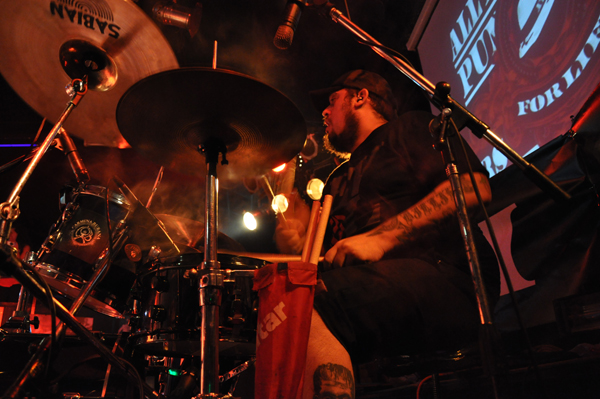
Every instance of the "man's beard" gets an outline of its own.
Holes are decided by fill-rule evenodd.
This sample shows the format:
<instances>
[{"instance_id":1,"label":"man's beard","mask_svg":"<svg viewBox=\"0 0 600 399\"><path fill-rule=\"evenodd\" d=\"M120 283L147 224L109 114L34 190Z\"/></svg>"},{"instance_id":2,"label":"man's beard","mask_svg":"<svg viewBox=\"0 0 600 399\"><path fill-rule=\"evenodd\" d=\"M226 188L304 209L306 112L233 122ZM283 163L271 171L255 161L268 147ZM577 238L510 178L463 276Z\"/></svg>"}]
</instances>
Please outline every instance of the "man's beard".
<instances>
[{"instance_id":1,"label":"man's beard","mask_svg":"<svg viewBox=\"0 0 600 399\"><path fill-rule=\"evenodd\" d=\"M330 137L328 133L324 137L324 148L329 152L342 159L349 159L351 154L350 152L355 146L358 136L358 119L356 115L347 111L345 121L345 130L339 134Z\"/></svg>"}]
</instances>

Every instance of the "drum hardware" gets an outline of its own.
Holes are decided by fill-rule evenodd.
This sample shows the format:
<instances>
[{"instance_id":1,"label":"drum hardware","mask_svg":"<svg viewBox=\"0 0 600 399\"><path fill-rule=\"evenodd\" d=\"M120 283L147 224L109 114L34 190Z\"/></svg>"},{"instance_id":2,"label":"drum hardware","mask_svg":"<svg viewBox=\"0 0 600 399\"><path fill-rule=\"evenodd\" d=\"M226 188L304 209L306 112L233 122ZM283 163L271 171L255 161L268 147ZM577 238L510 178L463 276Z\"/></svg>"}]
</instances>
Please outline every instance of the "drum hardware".
<instances>
[{"instance_id":1,"label":"drum hardware","mask_svg":"<svg viewBox=\"0 0 600 399\"><path fill-rule=\"evenodd\" d=\"M131 211L116 227L114 245L107 248L101 255L95 265L93 274L90 278L84 285L72 302L68 311L72 318L84 304L94 289L106 274L119 249L123 246L128 236L128 229L126 223ZM37 350L30 360L25 368L11 388L8 397L12 397L27 385L30 379L39 375L40 371L43 367L44 358L49 355L52 343L52 338L46 337L40 344ZM66 324L62 323L57 327L56 334L56 338L59 342L66 331ZM25 287L24 283L20 281L23 285Z\"/></svg>"},{"instance_id":2,"label":"drum hardware","mask_svg":"<svg viewBox=\"0 0 600 399\"><path fill-rule=\"evenodd\" d=\"M199 274L196 267L205 256L201 253L186 253L176 257L164 258L143 267L133 291L133 296L139 304L137 329L132 328L131 340L136 349L144 353L156 355L186 357L199 355L200 345L198 287ZM223 254L219 254L220 272L224 285L219 317L219 355L224 356L238 356L249 357L254 355L256 330L256 296L252 289L253 272L267 263L260 259Z\"/></svg>"},{"instance_id":3,"label":"drum hardware","mask_svg":"<svg viewBox=\"0 0 600 399\"><path fill-rule=\"evenodd\" d=\"M64 324L67 327L84 340L92 345L102 356L122 373L137 384L147 397L158 399L158 395L148 385L141 381L140 377L135 368L121 358L117 357L73 316L73 314L54 298L52 298L53 304L56 308L57 315ZM28 271L31 271L28 265L17 258L8 250L6 245L0 245L0 251L2 255L0 266L0 270L16 279L37 298L43 300L47 297L44 288L34 279ZM17 380L5 394L4 398L15 398L19 397L19 391L23 389L25 384L30 376L36 373L41 365L40 361L46 351L38 350L32 358ZM49 341L48 336L44 340ZM47 343L42 347L48 347Z\"/></svg>"},{"instance_id":4,"label":"drum hardware","mask_svg":"<svg viewBox=\"0 0 600 399\"><path fill-rule=\"evenodd\" d=\"M19 196L25 184L39 163L42 157L55 139L60 129L72 111L79 103L87 91L87 82L85 76L84 79L73 79L71 83L74 92L67 106L60 117L39 148L20 179L15 186L8 199L5 203L0 204L0 216L2 220L0 227L0 244L6 244L13 223L19 215Z\"/></svg>"},{"instance_id":5,"label":"drum hardware","mask_svg":"<svg viewBox=\"0 0 600 399\"><path fill-rule=\"evenodd\" d=\"M70 84L70 89L71 98L58 121L51 130L33 157L31 161L10 194L6 202L0 204L0 245L6 244L11 231L13 222L17 219L20 213L19 204L19 196L26 183L46 152L57 136L63 124L71 113L74 108L78 105L83 97L87 92L87 76L80 78L73 78ZM17 327L17 330L30 331L31 320L29 315L25 313L25 299L27 295L23 286L19 297L23 296L23 301L20 300L21 306L15 316L14 322L22 325Z\"/></svg>"},{"instance_id":6,"label":"drum hardware","mask_svg":"<svg viewBox=\"0 0 600 399\"><path fill-rule=\"evenodd\" d=\"M132 224L132 220L139 220L140 214L144 215L144 211L139 211L138 208L142 205L138 202L134 202L127 212L123 219L119 220L114 228L114 232L108 246L100 255L93 268L94 272L81 289L77 293L70 309L71 314L75 314L79 308L85 304L95 310L102 312L103 308L90 306L88 299L94 289L107 274L111 264L115 259L117 255L129 238L130 224ZM40 362L43 354L47 349L50 341L40 349L41 353L35 362ZM161 250L153 247L150 252L150 256L158 256ZM64 323L56 335L64 333ZM22 381L18 386L23 386L28 376L24 376ZM118 312L114 317L122 317ZM34 363L31 367L40 367ZM40 269L38 264L36 270ZM106 314L111 315L110 313L103 312ZM92 300L91 305L95 304ZM121 182L124 188L124 183ZM66 219L67 223L70 220Z\"/></svg>"},{"instance_id":7,"label":"drum hardware","mask_svg":"<svg viewBox=\"0 0 600 399\"><path fill-rule=\"evenodd\" d=\"M219 316L224 282L217 256L217 175L220 154L222 158L221 165L228 165L219 172L220 183L238 181L247 176L263 175L266 171L291 160L302 149L306 135L306 126L302 116L293 103L277 91L249 77L234 72L217 69L215 64L214 69L200 68L184 68L162 72L144 79L132 86L122 97L117 108L117 123L121 132L130 144L151 159L161 159L166 168L187 174L205 176L206 182L204 256L199 272L199 294L202 317L200 331L200 397L216 397L219 391L219 330ZM148 111L142 119L137 111L141 106ZM263 104L275 104L266 111ZM207 168L201 174L203 164Z\"/></svg>"},{"instance_id":8,"label":"drum hardware","mask_svg":"<svg viewBox=\"0 0 600 399\"><path fill-rule=\"evenodd\" d=\"M49 234L36 256L35 268L51 287L60 293L72 299L78 296L84 284L92 278L94 271L99 269L108 248L113 260L124 244L120 242L118 248L112 237L122 237L125 227L124 220L133 220L134 207L122 196L103 187L82 185L73 191L60 219L52 228ZM135 279L135 272L115 265L106 272L112 278L105 282L98 282L97 288L87 300L86 306L98 312L111 317L120 318L130 289ZM109 229L111 218L114 224Z\"/></svg>"},{"instance_id":9,"label":"drum hardware","mask_svg":"<svg viewBox=\"0 0 600 399\"><path fill-rule=\"evenodd\" d=\"M90 179L89 173L82 160L73 141L64 128L59 128L58 141L60 145L58 148L62 150L67 157L77 181L78 185L81 186L88 183Z\"/></svg>"},{"instance_id":10,"label":"drum hardware","mask_svg":"<svg viewBox=\"0 0 600 399\"><path fill-rule=\"evenodd\" d=\"M39 326L39 320L37 316L31 317L30 311L31 307L31 295L22 285L19 292L19 294L16 309L6 322L1 327L9 332L16 333L31 333L31 326L37 329Z\"/></svg>"}]
</instances>

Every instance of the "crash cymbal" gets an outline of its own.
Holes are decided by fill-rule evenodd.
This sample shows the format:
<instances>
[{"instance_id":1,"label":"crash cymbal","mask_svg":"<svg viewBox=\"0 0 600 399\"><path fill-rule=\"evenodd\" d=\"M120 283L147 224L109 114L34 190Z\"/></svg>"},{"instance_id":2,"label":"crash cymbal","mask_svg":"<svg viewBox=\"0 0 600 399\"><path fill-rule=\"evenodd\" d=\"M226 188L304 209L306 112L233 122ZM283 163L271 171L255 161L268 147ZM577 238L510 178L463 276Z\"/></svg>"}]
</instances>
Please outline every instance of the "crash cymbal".
<instances>
[{"instance_id":1,"label":"crash cymbal","mask_svg":"<svg viewBox=\"0 0 600 399\"><path fill-rule=\"evenodd\" d=\"M130 204L132 213L128 222L133 242L143 248L149 248L152 246L160 247L163 254L170 254L179 253L180 249L166 230L160 220L144 206L133 192L119 177L113 176L112 180L118 187Z\"/></svg>"},{"instance_id":2,"label":"crash cymbal","mask_svg":"<svg viewBox=\"0 0 600 399\"><path fill-rule=\"evenodd\" d=\"M170 236L176 243L180 243L200 250L204 248L205 223L179 216L166 214L155 214L156 218L162 222L166 230ZM217 246L218 250L237 251L243 251L244 249L242 245L222 232L218 232L217 237Z\"/></svg>"},{"instance_id":3,"label":"crash cymbal","mask_svg":"<svg viewBox=\"0 0 600 399\"><path fill-rule=\"evenodd\" d=\"M230 164L218 167L217 175L221 181L240 181L243 177L260 175L271 169L288 161L301 151L306 137L306 124L300 112L290 100L277 90L248 76L227 70L203 68L182 68L156 74L140 81L130 88L119 102L117 109L117 123L122 134L132 147L147 157L171 170L194 176L206 176L206 158L198 152L198 147L210 140L217 140L227 147L226 158Z\"/></svg>"},{"instance_id":4,"label":"crash cymbal","mask_svg":"<svg viewBox=\"0 0 600 399\"><path fill-rule=\"evenodd\" d=\"M129 87L141 79L158 72L179 67L173 51L159 29L145 13L131 1L121 0L100 0L77 2L66 0L0 0L0 72L11 86L33 109L53 123L60 117L69 99L64 88L75 77L83 73L89 73L89 90L81 102L68 118L63 127L71 134L85 140L86 145L102 145L123 148L129 146L118 130L115 118L117 103Z\"/></svg>"},{"instance_id":5,"label":"crash cymbal","mask_svg":"<svg viewBox=\"0 0 600 399\"><path fill-rule=\"evenodd\" d=\"M162 222L166 230L175 242L182 243L191 247L203 246L205 224L198 221L177 216L165 214L155 214L158 220Z\"/></svg>"}]
</instances>

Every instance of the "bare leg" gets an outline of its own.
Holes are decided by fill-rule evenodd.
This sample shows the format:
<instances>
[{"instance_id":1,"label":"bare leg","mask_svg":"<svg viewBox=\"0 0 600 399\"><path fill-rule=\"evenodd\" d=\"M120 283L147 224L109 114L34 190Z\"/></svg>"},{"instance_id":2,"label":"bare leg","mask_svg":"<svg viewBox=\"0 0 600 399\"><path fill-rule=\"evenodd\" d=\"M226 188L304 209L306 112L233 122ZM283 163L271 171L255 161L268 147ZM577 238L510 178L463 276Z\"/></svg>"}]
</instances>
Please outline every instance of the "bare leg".
<instances>
[{"instance_id":1,"label":"bare leg","mask_svg":"<svg viewBox=\"0 0 600 399\"><path fill-rule=\"evenodd\" d=\"M325 325L317 312L313 310L308 346L306 367L304 380L303 399L316 399L323 398L350 399L355 397L355 387L351 361L348 353L340 343L331 333Z\"/></svg>"}]
</instances>

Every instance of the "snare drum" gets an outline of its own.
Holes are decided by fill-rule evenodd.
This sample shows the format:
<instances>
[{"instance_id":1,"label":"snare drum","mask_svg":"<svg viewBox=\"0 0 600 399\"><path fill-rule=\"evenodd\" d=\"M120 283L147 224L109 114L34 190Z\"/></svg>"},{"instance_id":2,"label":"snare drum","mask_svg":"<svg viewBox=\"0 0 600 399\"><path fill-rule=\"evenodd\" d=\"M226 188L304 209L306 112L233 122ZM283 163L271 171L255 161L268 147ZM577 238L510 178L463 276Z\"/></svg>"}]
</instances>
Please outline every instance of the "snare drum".
<instances>
[{"instance_id":1,"label":"snare drum","mask_svg":"<svg viewBox=\"0 0 600 399\"><path fill-rule=\"evenodd\" d=\"M201 309L199 305L199 283L196 268L202 264L205 256L201 253L192 253L162 260L160 263L148 265L138 278L137 289L141 304L140 325L133 337L136 347L148 354L158 355L183 356L198 355L200 350ZM224 278L224 286L220 310L219 333L220 337L219 350L221 355L251 355L255 353L256 322L258 303L257 293L252 291L253 272L268 263L262 260L227 254L218 254L218 258Z\"/></svg>"},{"instance_id":2,"label":"snare drum","mask_svg":"<svg viewBox=\"0 0 600 399\"><path fill-rule=\"evenodd\" d=\"M109 191L105 187L89 186L83 190L74 194L72 200L66 207L59 221L55 224L38 255L36 269L53 289L70 298L78 296L80 289L93 275L96 262L109 245L108 228L108 218L113 234L117 223L126 216L130 205L122 195ZM121 317L131 289L135 281L136 273L113 261L104 278L97 286L85 304L94 310L112 317Z\"/></svg>"}]
</instances>

